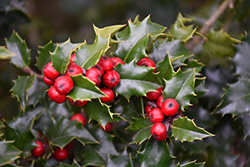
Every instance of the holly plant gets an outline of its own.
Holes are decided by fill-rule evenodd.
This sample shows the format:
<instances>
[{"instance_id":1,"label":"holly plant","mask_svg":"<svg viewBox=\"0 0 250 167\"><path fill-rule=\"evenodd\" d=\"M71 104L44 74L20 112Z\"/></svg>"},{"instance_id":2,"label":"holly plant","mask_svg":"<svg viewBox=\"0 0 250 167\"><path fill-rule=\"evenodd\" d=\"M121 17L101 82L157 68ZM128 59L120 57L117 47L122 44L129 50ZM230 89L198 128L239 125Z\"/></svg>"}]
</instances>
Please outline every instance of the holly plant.
<instances>
[{"instance_id":1,"label":"holly plant","mask_svg":"<svg viewBox=\"0 0 250 167\"><path fill-rule=\"evenodd\" d=\"M26 74L18 76L10 91L12 96L16 98L19 104L19 115L11 120L1 120L0 125L0 166L58 166L62 167L93 166L121 167L172 166L178 167L197 166L204 166L205 162L196 160L182 161L172 154L176 143L192 143L196 141L201 142L206 138L214 138L214 134L196 125L195 119L187 117L186 110L190 109L207 90L205 86L205 77L200 73L204 65L186 46L187 42L195 35L200 35L195 27L189 24L193 19L187 18L179 14L174 24L169 28L152 22L149 16L140 21L138 17L133 20L128 20L127 24L108 26L103 28L93 27L95 34L95 41L91 45L85 41L81 43L72 43L69 38L66 42L55 43L51 41L44 46L39 46L37 59L35 65L36 70L30 66L31 62L30 50L24 40L14 30L10 38L5 40L6 46L0 46L0 59L9 59L12 64L23 70ZM231 85L224 95L224 101L219 105L217 113L232 113L236 115L240 113L237 108L247 101L249 93L238 87L249 87L249 81L243 78L238 82ZM215 42L223 44L225 41L214 39L218 36L230 38L228 34L221 31L211 31L207 36L204 48L211 52L216 50L209 49ZM237 64L241 63L240 58L247 59L245 51L233 60ZM248 72L242 72L246 66L240 65L236 73L248 76ZM243 91L244 97L237 96L239 91ZM233 47L233 41L231 43L223 47ZM245 110L249 111L249 106Z\"/></svg>"}]
</instances>

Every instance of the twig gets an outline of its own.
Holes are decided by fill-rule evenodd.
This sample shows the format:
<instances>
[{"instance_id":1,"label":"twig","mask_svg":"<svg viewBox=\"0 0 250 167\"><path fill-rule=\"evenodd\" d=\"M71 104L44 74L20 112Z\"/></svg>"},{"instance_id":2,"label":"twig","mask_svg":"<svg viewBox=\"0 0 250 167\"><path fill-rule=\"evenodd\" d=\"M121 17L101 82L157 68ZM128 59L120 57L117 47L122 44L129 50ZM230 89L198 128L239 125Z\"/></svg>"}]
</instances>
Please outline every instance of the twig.
<instances>
[{"instance_id":1,"label":"twig","mask_svg":"<svg viewBox=\"0 0 250 167\"><path fill-rule=\"evenodd\" d=\"M31 75L35 75L37 78L42 79L43 79L43 76L42 75L37 73L28 67L27 67L23 69L24 72L30 74Z\"/></svg>"},{"instance_id":2,"label":"twig","mask_svg":"<svg viewBox=\"0 0 250 167\"><path fill-rule=\"evenodd\" d=\"M234 0L225 0L219 7L205 23L201 30L198 32L203 35L204 35L209 31L212 26L216 21L225 11L228 7L233 8ZM186 46L191 52L197 44L202 40L202 37L198 36L195 36L191 41L186 44Z\"/></svg>"}]
</instances>

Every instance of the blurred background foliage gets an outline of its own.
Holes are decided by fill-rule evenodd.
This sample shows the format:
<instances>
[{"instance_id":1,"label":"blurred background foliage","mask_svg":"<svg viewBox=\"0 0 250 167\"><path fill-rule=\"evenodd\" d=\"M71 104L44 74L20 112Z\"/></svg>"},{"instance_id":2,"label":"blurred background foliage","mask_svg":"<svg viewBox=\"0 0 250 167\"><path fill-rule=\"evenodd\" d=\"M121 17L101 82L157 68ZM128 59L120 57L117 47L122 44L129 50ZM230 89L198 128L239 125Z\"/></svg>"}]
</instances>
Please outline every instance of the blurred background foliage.
<instances>
[{"instance_id":1,"label":"blurred background foliage","mask_svg":"<svg viewBox=\"0 0 250 167\"><path fill-rule=\"evenodd\" d=\"M31 67L38 71L34 65L37 54L38 46L44 46L51 40L54 42L63 42L70 38L72 42L81 42L86 39L88 43L92 43L94 39L93 24L100 28L111 25L118 24L126 24L128 19L134 19L138 14L141 21L146 16L151 15L151 20L156 23L169 27L173 24L179 12L185 16L195 18L193 24L199 30L205 22L219 6L223 0L134 0L30 0L1 0L0 5L0 46L5 45L5 38L9 38L13 30L17 31L22 38L26 41L28 46L31 50ZM172 155L177 156L179 161L191 160L206 161L206 166L238 166L236 167L250 166L250 137L244 138L244 130L249 131L249 122L250 118L249 114L240 115L235 117L228 115L223 116L218 114L211 115L221 101L224 90L228 85L226 84L235 82L239 79L234 74L234 69L231 61L227 62L227 66L215 65L212 64L213 59L203 58L205 65L202 72L206 79L206 87L209 91L194 106L187 109L185 113L190 118L194 118L197 125L202 127L217 136L200 141L188 142L181 143L177 141L170 147ZM234 6L225 12L213 26L213 29L218 30L222 29L234 38L241 39L246 33L250 31L250 0L235 0ZM18 115L18 107L16 99L11 97L10 89L13 85L13 81L19 75L24 73L5 60L0 62L0 118L5 119L10 119ZM198 58L203 56L203 49L198 44L194 50Z\"/></svg>"}]
</instances>

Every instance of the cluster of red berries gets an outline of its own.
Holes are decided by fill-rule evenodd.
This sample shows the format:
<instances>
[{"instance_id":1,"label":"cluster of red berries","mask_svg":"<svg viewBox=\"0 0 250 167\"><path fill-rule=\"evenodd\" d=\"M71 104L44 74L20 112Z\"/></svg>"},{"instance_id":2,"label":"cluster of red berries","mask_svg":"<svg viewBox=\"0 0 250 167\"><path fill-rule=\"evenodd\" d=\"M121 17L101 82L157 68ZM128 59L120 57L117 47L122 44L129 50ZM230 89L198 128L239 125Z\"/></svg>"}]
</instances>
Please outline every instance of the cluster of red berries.
<instances>
[{"instance_id":1,"label":"cluster of red berries","mask_svg":"<svg viewBox=\"0 0 250 167\"><path fill-rule=\"evenodd\" d=\"M80 107L84 106L88 102L85 100L78 100L74 101L72 98L67 98L67 94L74 88L74 84L72 78L69 76L78 75L82 75L86 77L93 82L97 86L98 86L103 93L108 95L100 98L102 102L111 102L115 98L115 94L112 88L116 87L120 82L120 77L119 73L114 70L114 67L120 63L125 64L120 58L116 57L109 58L108 56L102 56L97 64L86 71L85 69L77 65L74 61L75 57L75 53L73 53L70 60L70 64L68 65L67 70L65 74L61 74L54 69L51 61L44 67L43 72L44 75L43 80L46 84L51 86L48 91L48 95L51 100L59 103L63 103L68 99L71 104Z\"/></svg>"},{"instance_id":2,"label":"cluster of red berries","mask_svg":"<svg viewBox=\"0 0 250 167\"><path fill-rule=\"evenodd\" d=\"M151 133L154 138L159 141L165 140L167 138L168 132L168 127L166 127L166 121L173 120L168 118L174 117L172 118L174 118L176 114L178 114L179 109L179 105L177 101L174 99L169 98L169 99L164 100L163 97L162 92L162 88L163 87L159 88L155 91L151 92L148 92L146 98L147 96L148 101L146 106L145 109L146 112L150 121L154 124L151 129Z\"/></svg>"}]
</instances>

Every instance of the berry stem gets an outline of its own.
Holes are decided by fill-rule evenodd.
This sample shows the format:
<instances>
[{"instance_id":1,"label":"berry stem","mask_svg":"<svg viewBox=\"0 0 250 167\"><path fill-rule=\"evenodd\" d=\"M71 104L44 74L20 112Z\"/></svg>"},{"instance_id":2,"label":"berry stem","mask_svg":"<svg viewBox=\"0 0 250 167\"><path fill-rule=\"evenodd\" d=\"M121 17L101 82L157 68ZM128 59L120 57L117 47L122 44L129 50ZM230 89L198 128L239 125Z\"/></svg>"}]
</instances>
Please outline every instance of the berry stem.
<instances>
[{"instance_id":1,"label":"berry stem","mask_svg":"<svg viewBox=\"0 0 250 167\"><path fill-rule=\"evenodd\" d=\"M35 78L43 79L43 76L40 74L34 71L28 67L26 67L22 69L25 73L27 73L31 75L35 75L37 77Z\"/></svg>"}]
</instances>

